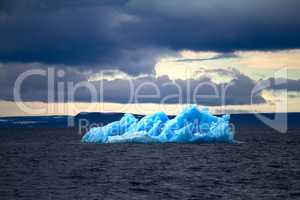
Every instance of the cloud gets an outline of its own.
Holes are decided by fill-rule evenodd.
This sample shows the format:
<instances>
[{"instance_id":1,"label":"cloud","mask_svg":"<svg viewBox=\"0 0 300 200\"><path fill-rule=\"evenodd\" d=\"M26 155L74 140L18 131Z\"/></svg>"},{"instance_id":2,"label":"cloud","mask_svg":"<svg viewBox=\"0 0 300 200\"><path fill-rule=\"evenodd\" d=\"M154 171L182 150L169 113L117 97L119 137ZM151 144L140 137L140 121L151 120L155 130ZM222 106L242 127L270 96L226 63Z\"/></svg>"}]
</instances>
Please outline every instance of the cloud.
<instances>
[{"instance_id":1,"label":"cloud","mask_svg":"<svg viewBox=\"0 0 300 200\"><path fill-rule=\"evenodd\" d=\"M205 61L216 60L230 58L239 58L239 56L234 53L225 53L218 55L208 58L186 58L173 60L176 62L193 62L197 61L197 62L201 61Z\"/></svg>"},{"instance_id":2,"label":"cloud","mask_svg":"<svg viewBox=\"0 0 300 200\"><path fill-rule=\"evenodd\" d=\"M205 77L201 77L197 79L177 80L172 80L167 76L156 77L149 75L134 78L132 77L123 77L112 80L108 80L88 81L93 74L92 72L82 72L75 68L56 66L45 66L36 62L35 64L1 64L0 69L1 74L0 81L2 90L0 92L0 100L5 100L10 101L15 100L13 94L14 86L18 77L24 72L32 70L41 70L46 74L33 74L27 77L21 85L20 94L23 101L66 102L89 102L94 101L98 102L131 103L165 103L169 104L186 103L205 105L219 105L223 104L230 105L251 104L251 92L256 84L252 79L238 72L234 71L229 73L234 77L229 83L223 84L216 84L209 78ZM253 97L253 103L264 103L265 101L263 97L258 94ZM53 94L55 98L48 100L49 94ZM53 84L53 91L49 85L49 79ZM93 95L96 99L91 99Z\"/></svg>"},{"instance_id":3,"label":"cloud","mask_svg":"<svg viewBox=\"0 0 300 200\"><path fill-rule=\"evenodd\" d=\"M25 2L8 3L5 9L0 12L5 18L1 21L0 54L0 61L5 62L37 62L56 65L66 65L86 69L118 69L130 74L135 75L145 73L153 73L153 67L156 61L159 57L169 53L170 51L164 48L149 47L140 45L128 40L122 31L122 26L138 22L138 17L127 14L119 10L119 5L109 3L91 4L86 4L82 2L74 5L64 1L67 4L57 2L49 4L44 1L30 1L29 5Z\"/></svg>"},{"instance_id":4,"label":"cloud","mask_svg":"<svg viewBox=\"0 0 300 200\"><path fill-rule=\"evenodd\" d=\"M296 80L290 79L276 78L268 78L270 79L262 80L261 83L262 85L266 85L270 86L266 89L273 90L279 90L296 91L296 92L300 91L300 79Z\"/></svg>"},{"instance_id":5,"label":"cloud","mask_svg":"<svg viewBox=\"0 0 300 200\"><path fill-rule=\"evenodd\" d=\"M195 51L212 51L228 53L238 50L272 50L300 48L300 24L299 1L289 0L284 1L274 0L241 2L233 0L225 1L212 0L208 1L192 1L168 0L164 1L128 0L98 1L94 0L86 1L53 0L55 1L33 0L27 1L5 0L0 2L0 62L21 62L28 63L37 62L49 65L65 65L78 68L93 70L110 69L119 70L132 75L145 74L153 74L153 69L156 62L161 56L174 54L178 51L187 49Z\"/></svg>"},{"instance_id":6,"label":"cloud","mask_svg":"<svg viewBox=\"0 0 300 200\"><path fill-rule=\"evenodd\" d=\"M201 68L200 66L196 72L195 70L195 75L200 74L200 75L205 74L216 74L221 77L227 76L235 78L233 77L240 75L240 72L236 69L232 68L226 69L219 68L211 69Z\"/></svg>"},{"instance_id":7,"label":"cloud","mask_svg":"<svg viewBox=\"0 0 300 200\"><path fill-rule=\"evenodd\" d=\"M137 37L144 40L144 41L168 46L174 49L207 50L226 52L236 50L259 50L294 48L299 45L299 39L296 33L300 33L298 26L300 22L298 10L300 3L292 0L284 1L275 1L267 0L263 2L257 0L243 3L234 0L226 1L220 1L216 0L208 1L194 1L190 0L186 1L177 0L173 1L162 1L156 0L152 2L135 0L136 1L129 1L127 5L129 13L137 15L145 21L134 29L129 25L132 35L139 35L135 33L146 33L150 32L152 34L143 34L144 37ZM160 29L153 29L158 26Z\"/></svg>"}]
</instances>

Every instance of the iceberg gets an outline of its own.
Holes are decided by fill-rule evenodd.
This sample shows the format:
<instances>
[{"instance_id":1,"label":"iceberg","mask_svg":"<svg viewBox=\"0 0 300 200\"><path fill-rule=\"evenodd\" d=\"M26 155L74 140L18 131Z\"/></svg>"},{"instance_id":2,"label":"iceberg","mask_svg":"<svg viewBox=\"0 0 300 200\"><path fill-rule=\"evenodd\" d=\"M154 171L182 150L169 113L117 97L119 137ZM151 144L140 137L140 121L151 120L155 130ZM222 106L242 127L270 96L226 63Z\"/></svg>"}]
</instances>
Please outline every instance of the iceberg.
<instances>
[{"instance_id":1,"label":"iceberg","mask_svg":"<svg viewBox=\"0 0 300 200\"><path fill-rule=\"evenodd\" d=\"M234 135L229 123L230 115L224 115L220 118L209 113L207 108L200 110L195 106L189 106L179 113L175 118L171 119L163 112L158 112L144 117L139 120L133 114L125 114L119 121L113 122L102 127L91 128L82 138L82 142L95 143L200 143L223 142L232 143L234 140Z\"/></svg>"}]
</instances>

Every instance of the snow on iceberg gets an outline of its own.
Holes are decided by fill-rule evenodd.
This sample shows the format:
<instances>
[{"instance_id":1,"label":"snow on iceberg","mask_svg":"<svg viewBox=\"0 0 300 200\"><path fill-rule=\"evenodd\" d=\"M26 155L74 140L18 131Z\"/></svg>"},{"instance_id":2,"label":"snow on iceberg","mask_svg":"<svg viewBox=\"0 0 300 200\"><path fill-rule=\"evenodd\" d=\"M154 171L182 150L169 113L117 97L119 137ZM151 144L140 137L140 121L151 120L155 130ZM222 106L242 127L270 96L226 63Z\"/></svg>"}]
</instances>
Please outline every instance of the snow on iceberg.
<instances>
[{"instance_id":1,"label":"snow on iceberg","mask_svg":"<svg viewBox=\"0 0 300 200\"><path fill-rule=\"evenodd\" d=\"M214 116L209 113L207 109L200 110L195 106L191 106L186 108L173 119L169 119L167 115L161 111L144 117L139 120L131 114L125 114L120 121L113 122L102 127L91 128L82 138L82 142L103 143L165 143L169 142L178 143L224 142L232 143L234 139L233 133L229 125L229 115L224 115L221 117Z\"/></svg>"}]
</instances>

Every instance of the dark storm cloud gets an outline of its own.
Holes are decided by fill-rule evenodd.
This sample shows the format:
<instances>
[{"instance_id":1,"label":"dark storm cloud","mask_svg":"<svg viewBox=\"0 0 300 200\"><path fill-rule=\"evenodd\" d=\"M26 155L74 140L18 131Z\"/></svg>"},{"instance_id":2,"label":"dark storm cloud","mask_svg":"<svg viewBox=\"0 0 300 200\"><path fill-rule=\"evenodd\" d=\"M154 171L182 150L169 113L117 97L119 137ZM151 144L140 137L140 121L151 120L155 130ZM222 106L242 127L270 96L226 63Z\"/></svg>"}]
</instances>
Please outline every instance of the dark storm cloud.
<instances>
[{"instance_id":1,"label":"dark storm cloud","mask_svg":"<svg viewBox=\"0 0 300 200\"><path fill-rule=\"evenodd\" d=\"M151 32L141 39L145 41L167 46L173 49L209 50L225 52L236 50L243 50L247 49L252 50L266 50L292 48L299 47L300 41L298 35L300 31L300 15L298 11L300 6L300 2L293 0L283 1L279 0L249 1L239 1L235 0L223 1L216 0L206 1L183 1L179 0L169 1L152 1L144 4L137 0L129 2L129 10L134 10L128 13L137 14L144 17L144 23L134 29L134 33ZM158 26L160 29L153 29Z\"/></svg>"},{"instance_id":2,"label":"dark storm cloud","mask_svg":"<svg viewBox=\"0 0 300 200\"><path fill-rule=\"evenodd\" d=\"M296 92L300 91L300 79L296 80L290 79L276 78L278 79L273 78L269 78L269 79L261 81L261 84L267 85L269 90L279 90L296 91Z\"/></svg>"},{"instance_id":3,"label":"dark storm cloud","mask_svg":"<svg viewBox=\"0 0 300 200\"><path fill-rule=\"evenodd\" d=\"M0 62L38 62L48 64L57 64L73 66L86 69L117 69L133 75L153 73L153 68L157 60L161 56L185 49L196 50L208 50L220 52L231 52L235 50L270 50L300 48L300 2L295 0L266 0L240 1L234 0L224 1L214 0L206 1L178 0L154 1L138 0L85 1L57 0L52 1L34 0L1 0L0 5Z\"/></svg>"},{"instance_id":4,"label":"dark storm cloud","mask_svg":"<svg viewBox=\"0 0 300 200\"><path fill-rule=\"evenodd\" d=\"M253 80L246 76L238 73L233 81L225 84L216 84L208 78L204 77L198 79L178 80L171 80L166 76L159 77L157 78L150 76L134 79L132 83L134 90L130 90L128 80L122 80L122 79L110 81L103 81L104 101L111 102L127 103L130 98L133 91L133 103L167 103L171 104L176 103L188 103L204 105L232 105L251 104L251 98L252 98L252 103L265 103L265 99L258 94L254 96L251 96L251 93L256 84ZM139 99L138 96L142 96Z\"/></svg>"},{"instance_id":5,"label":"dark storm cloud","mask_svg":"<svg viewBox=\"0 0 300 200\"><path fill-rule=\"evenodd\" d=\"M125 24L136 23L139 19L135 16L129 15L120 11L119 7L114 4L90 4L84 3L74 6L61 3L57 5L53 2L49 5L43 1L24 1L20 3L17 0L16 4L11 3L0 13L0 29L1 33L0 40L0 61L5 62L39 62L49 64L57 64L70 65L92 69L119 69L130 74L153 73L153 67L158 57L163 55L169 51L163 48L158 48L143 46L128 41L121 29ZM33 2L39 2L37 5Z\"/></svg>"},{"instance_id":6,"label":"dark storm cloud","mask_svg":"<svg viewBox=\"0 0 300 200\"><path fill-rule=\"evenodd\" d=\"M0 91L0 100L16 101L13 94L18 77L24 72L33 72L30 70L42 70L46 75L39 75L34 72L23 81L20 88L20 94L23 101L66 102L91 102L91 96L95 94L95 101L122 103L188 103L205 105L238 104L247 104L251 103L251 92L257 83L246 76L235 71L229 73L235 76L233 80L226 84L217 84L213 82L208 78L204 77L198 79L178 80L171 80L166 76L156 78L150 75L136 78L108 80L88 82L88 78L93 74L89 73L82 73L76 69L67 67L61 68L54 66L47 66L55 68L45 70L47 67L40 64L6 64L0 66L0 84L2 89ZM253 103L262 103L266 101L258 94L252 97ZM53 71L54 89L49 88L47 76L50 79ZM48 94L54 94L54 99L48 99ZM58 87L59 83L64 85L61 90ZM60 71L64 71L62 77ZM58 96L63 97L58 100Z\"/></svg>"}]
</instances>

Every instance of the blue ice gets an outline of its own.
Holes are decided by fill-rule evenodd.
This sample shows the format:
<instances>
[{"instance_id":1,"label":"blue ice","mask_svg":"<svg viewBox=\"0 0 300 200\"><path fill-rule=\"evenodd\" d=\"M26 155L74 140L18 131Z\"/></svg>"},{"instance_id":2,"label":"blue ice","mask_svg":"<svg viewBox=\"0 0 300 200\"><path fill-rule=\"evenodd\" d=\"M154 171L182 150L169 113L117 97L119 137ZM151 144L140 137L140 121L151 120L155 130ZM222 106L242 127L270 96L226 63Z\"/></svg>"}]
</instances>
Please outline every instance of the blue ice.
<instances>
[{"instance_id":1,"label":"blue ice","mask_svg":"<svg viewBox=\"0 0 300 200\"><path fill-rule=\"evenodd\" d=\"M230 127L229 121L230 117L229 115L224 115L221 117L214 116L206 109L199 110L196 106L188 106L174 118L170 120L164 112L158 112L144 117L139 120L131 114L125 114L120 121L113 122L102 127L91 128L82 138L82 142L101 143L199 143L222 142L226 142L230 143L234 141L233 133Z\"/></svg>"}]
</instances>

